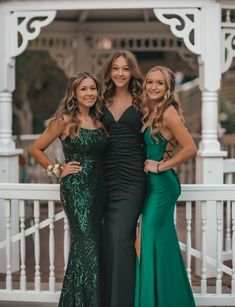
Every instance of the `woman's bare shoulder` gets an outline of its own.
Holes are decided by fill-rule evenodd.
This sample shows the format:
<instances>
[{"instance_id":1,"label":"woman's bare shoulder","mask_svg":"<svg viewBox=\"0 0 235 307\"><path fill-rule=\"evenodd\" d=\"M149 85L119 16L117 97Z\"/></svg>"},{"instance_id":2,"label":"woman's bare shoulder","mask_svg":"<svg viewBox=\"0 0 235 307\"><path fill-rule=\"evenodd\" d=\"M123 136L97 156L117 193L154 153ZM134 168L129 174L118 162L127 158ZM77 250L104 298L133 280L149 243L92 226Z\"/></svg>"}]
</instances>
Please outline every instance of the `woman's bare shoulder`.
<instances>
[{"instance_id":1,"label":"woman's bare shoulder","mask_svg":"<svg viewBox=\"0 0 235 307\"><path fill-rule=\"evenodd\" d=\"M69 116L65 115L62 116L64 117L59 117L54 119L49 123L49 127L51 126L52 128L56 128L61 130L62 128L62 130L66 128L67 124L71 121L71 118Z\"/></svg>"},{"instance_id":2,"label":"woman's bare shoulder","mask_svg":"<svg viewBox=\"0 0 235 307\"><path fill-rule=\"evenodd\" d=\"M171 105L172 106L170 106L164 111L163 118L167 120L172 119L170 118L177 116L178 118L179 114L175 108L175 107Z\"/></svg>"}]
</instances>

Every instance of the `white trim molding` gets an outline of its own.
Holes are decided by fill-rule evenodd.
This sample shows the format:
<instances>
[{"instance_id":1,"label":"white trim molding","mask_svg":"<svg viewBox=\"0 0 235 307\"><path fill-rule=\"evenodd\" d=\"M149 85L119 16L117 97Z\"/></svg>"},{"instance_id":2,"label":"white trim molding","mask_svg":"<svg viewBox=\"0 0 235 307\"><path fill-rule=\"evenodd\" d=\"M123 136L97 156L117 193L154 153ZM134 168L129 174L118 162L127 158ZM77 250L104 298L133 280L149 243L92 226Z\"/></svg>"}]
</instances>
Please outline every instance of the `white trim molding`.
<instances>
[{"instance_id":1,"label":"white trim molding","mask_svg":"<svg viewBox=\"0 0 235 307\"><path fill-rule=\"evenodd\" d=\"M163 9L154 9L154 13L157 18L163 23L169 25L172 32L176 37L183 39L186 46L189 50L196 54L201 54L201 12L199 9L195 8L186 9L182 8L178 9L174 8L167 8ZM191 41L192 37L191 36L193 32L193 42Z\"/></svg>"},{"instance_id":2,"label":"white trim molding","mask_svg":"<svg viewBox=\"0 0 235 307\"><path fill-rule=\"evenodd\" d=\"M222 29L222 52L222 73L226 72L230 67L235 56L235 28L233 29Z\"/></svg>"},{"instance_id":3,"label":"white trim molding","mask_svg":"<svg viewBox=\"0 0 235 307\"><path fill-rule=\"evenodd\" d=\"M10 18L10 32L12 36L10 47L10 56L13 57L20 55L26 48L29 40L32 40L39 36L42 27L49 25L54 19L56 15L56 11L24 11L19 12L15 12L11 13ZM19 41L21 42L19 46ZM20 35L20 39L19 38Z\"/></svg>"},{"instance_id":4,"label":"white trim molding","mask_svg":"<svg viewBox=\"0 0 235 307\"><path fill-rule=\"evenodd\" d=\"M46 1L36 0L31 1L13 1L1 4L1 5L6 7L13 11L23 11L32 10L36 11L41 10L51 10L55 8L58 10L85 10L108 9L132 9L139 8L143 9L156 7L163 8L167 7L171 8L176 6L177 8L181 7L184 8L186 7L191 8L198 7L202 7L207 0L180 0L182 1L174 0L164 0L166 1L158 0L127 0L114 0L110 1L104 0L81 0L77 1L71 0L62 1L54 0Z\"/></svg>"},{"instance_id":5,"label":"white trim molding","mask_svg":"<svg viewBox=\"0 0 235 307\"><path fill-rule=\"evenodd\" d=\"M228 6L224 7L224 5L221 10L221 30L222 52L222 64L221 70L222 68L222 73L226 72L230 67L235 56L235 22L232 16L235 12L235 6Z\"/></svg>"}]
</instances>

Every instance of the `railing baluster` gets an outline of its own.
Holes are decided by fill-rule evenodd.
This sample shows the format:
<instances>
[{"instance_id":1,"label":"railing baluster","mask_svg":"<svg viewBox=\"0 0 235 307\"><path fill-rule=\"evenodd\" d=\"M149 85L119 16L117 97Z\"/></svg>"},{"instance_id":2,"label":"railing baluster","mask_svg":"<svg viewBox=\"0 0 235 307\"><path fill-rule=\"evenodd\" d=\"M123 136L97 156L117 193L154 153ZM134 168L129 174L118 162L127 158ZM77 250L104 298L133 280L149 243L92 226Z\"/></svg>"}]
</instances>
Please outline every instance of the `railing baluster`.
<instances>
[{"instance_id":1,"label":"railing baluster","mask_svg":"<svg viewBox=\"0 0 235 307\"><path fill-rule=\"evenodd\" d=\"M40 291L41 276L40 275L40 236L39 231L40 213L40 205L39 201L35 200L34 203L34 213L35 231L35 289L36 291Z\"/></svg>"},{"instance_id":2,"label":"railing baluster","mask_svg":"<svg viewBox=\"0 0 235 307\"><path fill-rule=\"evenodd\" d=\"M66 270L68 259L69 251L70 241L69 226L67 217L65 215L64 220L64 270Z\"/></svg>"},{"instance_id":3,"label":"railing baluster","mask_svg":"<svg viewBox=\"0 0 235 307\"><path fill-rule=\"evenodd\" d=\"M231 251L231 201L227 201L226 204L226 231L225 246L225 250L227 251ZM229 174L225 174L225 183L228 184L232 184L232 173L227 173Z\"/></svg>"},{"instance_id":4,"label":"railing baluster","mask_svg":"<svg viewBox=\"0 0 235 307\"><path fill-rule=\"evenodd\" d=\"M12 283L11 264L11 204L10 200L5 200L5 210L6 228L6 289L8 290L12 290Z\"/></svg>"},{"instance_id":5,"label":"railing baluster","mask_svg":"<svg viewBox=\"0 0 235 307\"><path fill-rule=\"evenodd\" d=\"M233 173L226 173L225 176L225 184L232 184L233 182Z\"/></svg>"},{"instance_id":6,"label":"railing baluster","mask_svg":"<svg viewBox=\"0 0 235 307\"><path fill-rule=\"evenodd\" d=\"M216 285L216 294L219 295L222 293L222 239L223 241L222 234L222 226L223 208L223 204L221 201L217 201L216 204L216 210L217 228L217 266Z\"/></svg>"},{"instance_id":7,"label":"railing baluster","mask_svg":"<svg viewBox=\"0 0 235 307\"><path fill-rule=\"evenodd\" d=\"M20 269L21 267L20 278L20 289L23 291L27 290L26 289L26 271L25 260L26 254L25 227L25 204L23 200L20 200L19 203L19 208L20 226L21 233L20 246L20 254L21 264Z\"/></svg>"},{"instance_id":8,"label":"railing baluster","mask_svg":"<svg viewBox=\"0 0 235 307\"><path fill-rule=\"evenodd\" d=\"M191 201L187 201L186 204L186 268L188 275L188 277L191 284L191 231L192 213L192 203Z\"/></svg>"},{"instance_id":9,"label":"railing baluster","mask_svg":"<svg viewBox=\"0 0 235 307\"><path fill-rule=\"evenodd\" d=\"M235 201L232 201L232 295L235 295Z\"/></svg>"},{"instance_id":10,"label":"railing baluster","mask_svg":"<svg viewBox=\"0 0 235 307\"><path fill-rule=\"evenodd\" d=\"M225 247L226 251L231 251L231 201L227 201L226 204L226 232Z\"/></svg>"},{"instance_id":11,"label":"railing baluster","mask_svg":"<svg viewBox=\"0 0 235 307\"><path fill-rule=\"evenodd\" d=\"M226 12L226 22L229 22L230 24L231 20L231 10L227 9Z\"/></svg>"},{"instance_id":12,"label":"railing baluster","mask_svg":"<svg viewBox=\"0 0 235 307\"><path fill-rule=\"evenodd\" d=\"M55 290L55 268L54 264L55 258L55 246L54 227L54 220L55 210L55 206L53 201L49 201L48 204L48 215L50 223L49 228L50 229L49 236L49 260L50 264L49 269L50 273L49 274L49 291L54 292Z\"/></svg>"},{"instance_id":13,"label":"railing baluster","mask_svg":"<svg viewBox=\"0 0 235 307\"><path fill-rule=\"evenodd\" d=\"M201 294L204 295L207 293L207 288L206 269L206 259L207 255L206 248L206 233L207 215L207 205L206 207L207 202L205 201L201 201L201 218L202 242L201 240L202 248L202 254L201 273Z\"/></svg>"}]
</instances>

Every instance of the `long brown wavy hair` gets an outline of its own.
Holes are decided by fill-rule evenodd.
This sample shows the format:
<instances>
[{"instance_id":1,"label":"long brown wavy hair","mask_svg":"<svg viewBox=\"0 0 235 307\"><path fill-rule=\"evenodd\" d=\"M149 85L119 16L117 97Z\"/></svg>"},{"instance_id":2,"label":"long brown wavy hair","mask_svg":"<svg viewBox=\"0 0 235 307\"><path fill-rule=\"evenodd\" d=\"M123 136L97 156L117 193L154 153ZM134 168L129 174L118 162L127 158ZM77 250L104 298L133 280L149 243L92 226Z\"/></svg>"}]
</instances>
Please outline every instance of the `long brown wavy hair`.
<instances>
[{"instance_id":1,"label":"long brown wavy hair","mask_svg":"<svg viewBox=\"0 0 235 307\"><path fill-rule=\"evenodd\" d=\"M141 72L136 58L133 53L127 50L119 50L114 53L111 58L107 64L107 65L104 72L104 78L105 90L103 94L105 104L106 103L112 102L114 96L115 96L116 92L116 88L114 83L111 78L112 65L117 58L121 56L125 58L126 60L131 73L131 78L129 82L128 90L132 94L133 98L133 106L138 110L140 110L142 101L141 99L141 95L143 91L143 85L142 87L143 80Z\"/></svg>"},{"instance_id":2,"label":"long brown wavy hair","mask_svg":"<svg viewBox=\"0 0 235 307\"><path fill-rule=\"evenodd\" d=\"M141 106L141 110L143 115L142 120L143 124L142 129L143 132L148 126L150 129L150 134L157 142L156 133L160 131L162 125L163 119L163 115L167 108L172 105L176 110L183 121L182 111L178 97L175 91L175 76L173 72L169 68L161 66L155 66L149 70L144 80L143 87L144 87L143 98L143 102ZM154 109L150 109L150 103L151 101L147 95L145 90L148 78L151 72L160 71L163 75L165 80L166 88L166 92L162 100L154 105Z\"/></svg>"},{"instance_id":3,"label":"long brown wavy hair","mask_svg":"<svg viewBox=\"0 0 235 307\"><path fill-rule=\"evenodd\" d=\"M95 82L98 94L98 96L95 104L90 108L89 113L97 127L98 128L104 128L103 124L99 121L102 114L101 110L102 106L101 90L101 86L99 81L97 77L93 73L87 72L82 72L76 74L69 79L64 98L62 100L58 109L55 113L51 118L49 122L49 125L55 120L59 118L64 119L65 114L71 118L71 126L69 130L69 134L71 138L75 138L79 133L80 126L80 122L78 118L79 112L79 106L76 95L76 91L78 87L83 80L87 78L91 78Z\"/></svg>"}]
</instances>

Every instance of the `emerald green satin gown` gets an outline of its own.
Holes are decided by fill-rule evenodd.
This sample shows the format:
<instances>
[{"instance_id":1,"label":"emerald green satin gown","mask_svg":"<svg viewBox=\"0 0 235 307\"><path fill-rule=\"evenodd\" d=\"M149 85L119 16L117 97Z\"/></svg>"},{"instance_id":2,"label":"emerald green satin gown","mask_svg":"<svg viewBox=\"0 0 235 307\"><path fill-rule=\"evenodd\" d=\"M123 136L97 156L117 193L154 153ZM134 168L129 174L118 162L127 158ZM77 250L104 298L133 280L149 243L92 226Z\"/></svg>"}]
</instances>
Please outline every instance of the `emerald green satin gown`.
<instances>
[{"instance_id":1,"label":"emerald green satin gown","mask_svg":"<svg viewBox=\"0 0 235 307\"><path fill-rule=\"evenodd\" d=\"M136 288L135 295L135 307L196 307L180 249L174 222L174 208L181 191L179 181L173 169L170 169L157 174L148 172L148 191L143 210L142 216L141 235L141 250L140 263L137 258ZM157 142L151 137L149 129L146 129L145 133L146 151L147 159L162 161L168 142L160 133L156 133Z\"/></svg>"}]
</instances>

